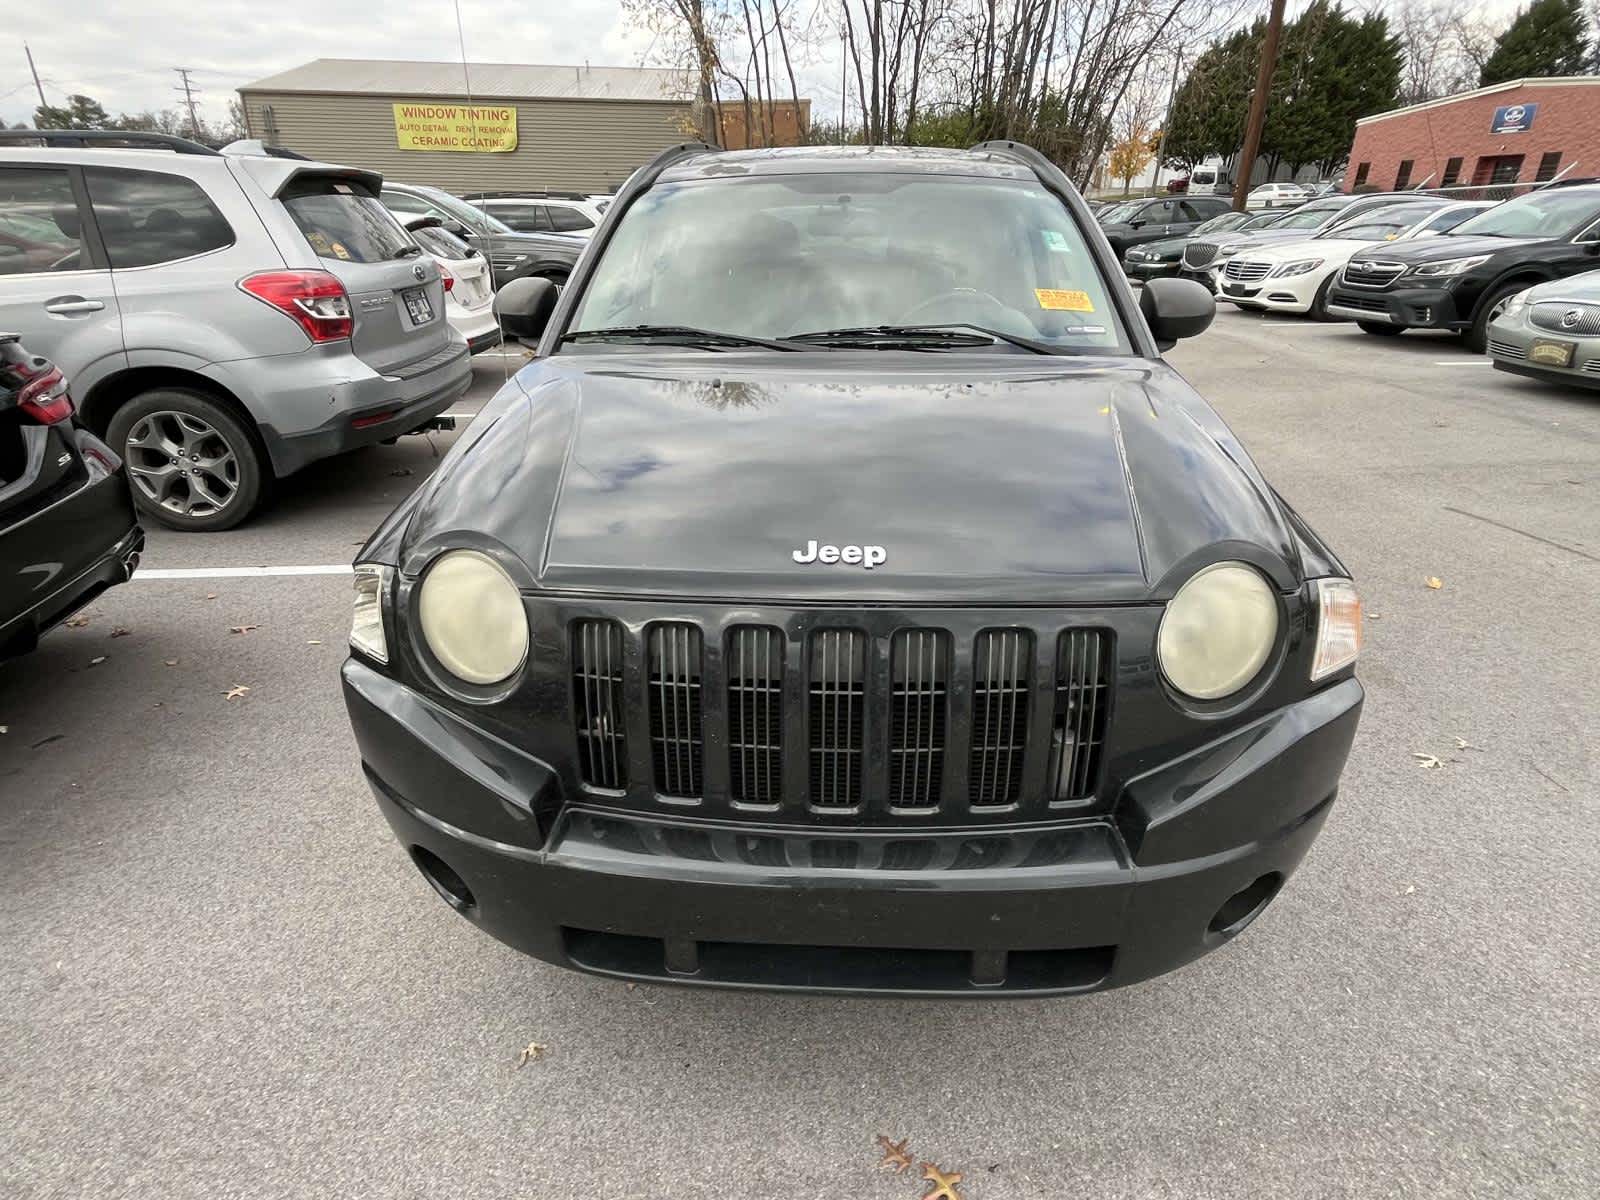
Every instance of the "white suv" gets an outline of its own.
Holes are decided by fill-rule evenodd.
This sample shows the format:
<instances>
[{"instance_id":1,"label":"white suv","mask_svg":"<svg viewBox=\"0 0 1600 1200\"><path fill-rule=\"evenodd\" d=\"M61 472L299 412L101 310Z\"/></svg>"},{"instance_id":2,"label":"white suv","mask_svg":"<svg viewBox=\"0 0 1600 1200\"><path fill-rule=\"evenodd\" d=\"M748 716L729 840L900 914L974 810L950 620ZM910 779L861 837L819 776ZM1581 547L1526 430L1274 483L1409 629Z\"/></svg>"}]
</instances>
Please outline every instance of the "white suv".
<instances>
[{"instance_id":1,"label":"white suv","mask_svg":"<svg viewBox=\"0 0 1600 1200\"><path fill-rule=\"evenodd\" d=\"M467 344L445 321L444 289L438 268L377 199L382 177L371 172L315 162L241 142L221 152L165 134L13 130L0 133L0 329L19 332L32 350L53 360L69 376L84 422L125 458L136 501L155 520L183 530L224 530L246 519L277 480L319 458L423 428L467 390L472 376Z\"/></svg>"}]
</instances>

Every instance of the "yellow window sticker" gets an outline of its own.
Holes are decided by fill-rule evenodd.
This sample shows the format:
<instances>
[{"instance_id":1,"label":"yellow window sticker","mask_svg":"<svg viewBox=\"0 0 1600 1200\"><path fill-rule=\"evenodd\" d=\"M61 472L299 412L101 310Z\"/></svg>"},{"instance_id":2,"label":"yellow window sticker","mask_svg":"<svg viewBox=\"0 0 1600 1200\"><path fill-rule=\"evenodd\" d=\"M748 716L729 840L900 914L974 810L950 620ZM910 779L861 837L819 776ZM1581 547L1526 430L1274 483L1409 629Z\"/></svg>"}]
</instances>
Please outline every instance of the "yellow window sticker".
<instances>
[{"instance_id":1,"label":"yellow window sticker","mask_svg":"<svg viewBox=\"0 0 1600 1200\"><path fill-rule=\"evenodd\" d=\"M333 242L330 248L333 254L342 260L350 260L351 256L347 248L341 242Z\"/></svg>"},{"instance_id":2,"label":"yellow window sticker","mask_svg":"<svg viewBox=\"0 0 1600 1200\"><path fill-rule=\"evenodd\" d=\"M1035 289L1035 294L1041 309L1080 312L1094 312L1094 307L1087 293L1083 291L1052 289Z\"/></svg>"}]
</instances>

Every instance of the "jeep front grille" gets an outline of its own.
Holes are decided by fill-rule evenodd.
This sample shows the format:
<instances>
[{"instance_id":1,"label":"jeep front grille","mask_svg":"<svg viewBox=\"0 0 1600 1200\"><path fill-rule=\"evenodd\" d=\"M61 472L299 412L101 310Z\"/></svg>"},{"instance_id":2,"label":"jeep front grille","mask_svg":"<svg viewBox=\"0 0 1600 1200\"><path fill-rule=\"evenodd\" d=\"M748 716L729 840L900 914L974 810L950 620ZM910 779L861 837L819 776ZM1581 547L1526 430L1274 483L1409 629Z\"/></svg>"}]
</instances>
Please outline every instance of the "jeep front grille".
<instances>
[{"instance_id":1,"label":"jeep front grille","mask_svg":"<svg viewBox=\"0 0 1600 1200\"><path fill-rule=\"evenodd\" d=\"M623 700L623 633L619 623L607 620L578 621L573 630L573 672L580 771L585 782L600 788L621 789L628 785L625 710Z\"/></svg>"},{"instance_id":2,"label":"jeep front grille","mask_svg":"<svg viewBox=\"0 0 1600 1200\"><path fill-rule=\"evenodd\" d=\"M660 795L683 798L697 798L701 795L703 749L701 679L702 639L699 627L684 623L653 624L648 630L648 700L654 783Z\"/></svg>"},{"instance_id":3,"label":"jeep front grille","mask_svg":"<svg viewBox=\"0 0 1600 1200\"><path fill-rule=\"evenodd\" d=\"M1111 628L1065 622L1011 624L1018 614L997 612L998 624L953 611L945 623L910 623L886 608L855 613L755 611L747 608L709 619L679 616L670 622L578 616L568 623L576 780L600 801L639 808L697 806L702 816L728 818L764 813L767 820L891 824L924 820L996 823L1046 818L1055 810L1083 808L1112 794L1105 769L1112 734L1117 672L1116 638Z\"/></svg>"}]
</instances>

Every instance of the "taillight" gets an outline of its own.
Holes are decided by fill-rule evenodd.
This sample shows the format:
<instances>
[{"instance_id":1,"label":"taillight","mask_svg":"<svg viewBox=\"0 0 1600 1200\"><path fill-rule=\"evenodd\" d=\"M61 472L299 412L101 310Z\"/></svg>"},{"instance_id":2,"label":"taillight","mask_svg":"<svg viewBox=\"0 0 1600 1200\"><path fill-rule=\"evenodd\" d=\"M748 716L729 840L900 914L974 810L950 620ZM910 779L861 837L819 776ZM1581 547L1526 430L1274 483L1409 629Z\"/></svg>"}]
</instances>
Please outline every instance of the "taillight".
<instances>
[{"instance_id":1,"label":"taillight","mask_svg":"<svg viewBox=\"0 0 1600 1200\"><path fill-rule=\"evenodd\" d=\"M17 405L19 410L41 424L50 425L66 420L73 415L74 405L69 393L66 379L58 368L52 367L22 387L18 394Z\"/></svg>"},{"instance_id":2,"label":"taillight","mask_svg":"<svg viewBox=\"0 0 1600 1200\"><path fill-rule=\"evenodd\" d=\"M353 326L349 297L343 284L332 274L319 270L293 270L257 273L241 280L239 286L243 290L275 308L296 321L314 344L350 338Z\"/></svg>"},{"instance_id":3,"label":"taillight","mask_svg":"<svg viewBox=\"0 0 1600 1200\"><path fill-rule=\"evenodd\" d=\"M441 263L439 268L445 292L452 291L455 281L453 274Z\"/></svg>"}]
</instances>

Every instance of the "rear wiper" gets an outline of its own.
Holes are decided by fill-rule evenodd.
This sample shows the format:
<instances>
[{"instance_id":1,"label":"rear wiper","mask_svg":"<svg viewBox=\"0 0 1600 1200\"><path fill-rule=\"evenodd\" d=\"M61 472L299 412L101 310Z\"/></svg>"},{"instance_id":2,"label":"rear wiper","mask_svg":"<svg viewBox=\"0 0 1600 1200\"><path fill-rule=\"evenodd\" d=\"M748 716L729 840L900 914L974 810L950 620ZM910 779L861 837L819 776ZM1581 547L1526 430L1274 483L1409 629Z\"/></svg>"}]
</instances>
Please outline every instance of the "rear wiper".
<instances>
[{"instance_id":1,"label":"rear wiper","mask_svg":"<svg viewBox=\"0 0 1600 1200\"><path fill-rule=\"evenodd\" d=\"M703 347L760 347L781 351L798 351L806 348L786 341L739 334L705 330L684 326L639 324L639 325L572 331L562 336L559 342L634 340Z\"/></svg>"},{"instance_id":2,"label":"rear wiper","mask_svg":"<svg viewBox=\"0 0 1600 1200\"><path fill-rule=\"evenodd\" d=\"M958 322L937 324L900 326L890 325L826 330L794 335L787 340L800 343L843 344L853 343L869 346L986 346L1001 341L1027 349L1035 353L1050 355L1073 353L1071 350L971 323Z\"/></svg>"},{"instance_id":3,"label":"rear wiper","mask_svg":"<svg viewBox=\"0 0 1600 1200\"><path fill-rule=\"evenodd\" d=\"M399 248L393 256L396 259L401 259L422 254L423 252L420 246L413 244Z\"/></svg>"}]
</instances>

